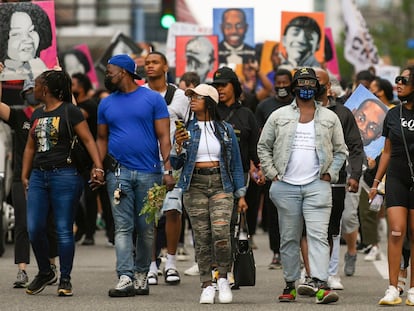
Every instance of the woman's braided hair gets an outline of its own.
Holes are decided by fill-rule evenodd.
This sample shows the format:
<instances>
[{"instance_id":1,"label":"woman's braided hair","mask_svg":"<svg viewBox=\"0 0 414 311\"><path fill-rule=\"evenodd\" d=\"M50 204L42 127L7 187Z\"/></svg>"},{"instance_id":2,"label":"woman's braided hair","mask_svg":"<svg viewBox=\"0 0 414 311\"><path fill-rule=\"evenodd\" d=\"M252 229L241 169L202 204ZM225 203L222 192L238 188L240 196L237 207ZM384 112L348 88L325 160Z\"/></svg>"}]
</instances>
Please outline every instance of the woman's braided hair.
<instances>
[{"instance_id":1,"label":"woman's braided hair","mask_svg":"<svg viewBox=\"0 0 414 311\"><path fill-rule=\"evenodd\" d=\"M46 85L49 89L49 91L53 97L65 102L72 102L72 94L71 87L72 85L71 78L68 73L62 70L48 70L44 72L39 76L43 81L44 85Z\"/></svg>"}]
</instances>

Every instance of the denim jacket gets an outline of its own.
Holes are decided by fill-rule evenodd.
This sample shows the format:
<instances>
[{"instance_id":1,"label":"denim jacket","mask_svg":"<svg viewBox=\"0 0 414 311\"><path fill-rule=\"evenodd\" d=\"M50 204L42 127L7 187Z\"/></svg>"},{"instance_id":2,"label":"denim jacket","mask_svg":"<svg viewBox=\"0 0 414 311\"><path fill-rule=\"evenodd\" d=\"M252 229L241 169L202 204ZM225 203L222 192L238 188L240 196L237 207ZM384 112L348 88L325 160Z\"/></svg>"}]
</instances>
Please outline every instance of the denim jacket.
<instances>
[{"instance_id":1,"label":"denim jacket","mask_svg":"<svg viewBox=\"0 0 414 311\"><path fill-rule=\"evenodd\" d=\"M293 142L300 116L300 112L295 100L289 105L278 109L271 115L263 128L258 145L258 154L261 161L261 167L266 177L272 180L276 177L282 181L291 155ZM319 170L320 176L329 172L331 179L331 183L335 183L338 179L338 174L348 154L340 121L335 113L315 102L316 109L314 115L316 152L319 160L320 169Z\"/></svg>"},{"instance_id":2,"label":"denim jacket","mask_svg":"<svg viewBox=\"0 0 414 311\"><path fill-rule=\"evenodd\" d=\"M225 122L222 122L226 129L218 127L221 138L224 137L224 144L226 152L227 165L224 163L223 150L220 156L220 172L223 185L223 190L226 192L233 192L236 198L244 197L246 192L246 187L244 181L243 169L241 159L237 138L231 125ZM189 189L191 183L191 179L195 166L198 149L201 133L201 131L197 123L197 119L194 118L189 124L187 128L191 135L190 140L184 143L182 152L178 155L173 147L170 156L171 163L174 169L178 169L183 168L177 186L185 191Z\"/></svg>"}]
</instances>

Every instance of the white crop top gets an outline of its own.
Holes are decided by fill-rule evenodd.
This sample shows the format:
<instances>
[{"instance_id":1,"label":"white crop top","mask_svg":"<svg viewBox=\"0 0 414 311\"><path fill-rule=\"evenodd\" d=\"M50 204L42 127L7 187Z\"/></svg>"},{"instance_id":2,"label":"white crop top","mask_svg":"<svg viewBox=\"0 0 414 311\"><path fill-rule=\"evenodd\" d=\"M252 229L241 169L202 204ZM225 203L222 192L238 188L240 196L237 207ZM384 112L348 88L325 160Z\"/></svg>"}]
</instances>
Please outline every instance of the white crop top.
<instances>
[{"instance_id":1,"label":"white crop top","mask_svg":"<svg viewBox=\"0 0 414 311\"><path fill-rule=\"evenodd\" d=\"M197 154L196 158L196 162L203 162L220 161L221 149L220 143L217 138L214 134L214 125L212 121L198 121L198 125L201 131L200 140Z\"/></svg>"}]
</instances>

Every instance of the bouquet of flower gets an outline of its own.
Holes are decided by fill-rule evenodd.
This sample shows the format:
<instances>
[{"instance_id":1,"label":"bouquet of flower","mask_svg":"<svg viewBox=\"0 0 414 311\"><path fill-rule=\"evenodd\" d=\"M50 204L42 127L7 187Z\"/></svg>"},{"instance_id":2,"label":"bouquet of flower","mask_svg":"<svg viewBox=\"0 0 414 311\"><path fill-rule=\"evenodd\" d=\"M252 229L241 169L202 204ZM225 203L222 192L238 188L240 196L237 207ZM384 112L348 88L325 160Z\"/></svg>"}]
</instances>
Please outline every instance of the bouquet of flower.
<instances>
[{"instance_id":1,"label":"bouquet of flower","mask_svg":"<svg viewBox=\"0 0 414 311\"><path fill-rule=\"evenodd\" d=\"M153 184L155 185L148 190L147 195L144 199L144 204L142 209L139 215L146 215L146 222L147 224L155 222L155 225L158 225L159 215L161 209L163 205L163 202L166 196L167 190L165 185L159 185L156 183Z\"/></svg>"}]
</instances>

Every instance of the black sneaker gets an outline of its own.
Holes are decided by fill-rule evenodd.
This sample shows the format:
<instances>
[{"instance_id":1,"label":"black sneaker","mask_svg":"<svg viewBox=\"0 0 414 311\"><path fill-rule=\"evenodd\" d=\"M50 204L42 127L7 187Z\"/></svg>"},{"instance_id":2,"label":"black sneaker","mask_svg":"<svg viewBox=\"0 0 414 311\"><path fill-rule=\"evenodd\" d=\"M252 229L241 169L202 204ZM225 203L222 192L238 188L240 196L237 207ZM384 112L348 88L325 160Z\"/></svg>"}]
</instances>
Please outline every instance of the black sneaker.
<instances>
[{"instance_id":1,"label":"black sneaker","mask_svg":"<svg viewBox=\"0 0 414 311\"><path fill-rule=\"evenodd\" d=\"M283 292L278 298L280 302L291 302L295 301L296 297L296 290L294 287L286 286L286 288L284 288Z\"/></svg>"},{"instance_id":2,"label":"black sneaker","mask_svg":"<svg viewBox=\"0 0 414 311\"><path fill-rule=\"evenodd\" d=\"M134 286L135 294L138 295L149 295L148 276L148 274L146 273L142 273L136 272L135 275Z\"/></svg>"},{"instance_id":3,"label":"black sneaker","mask_svg":"<svg viewBox=\"0 0 414 311\"><path fill-rule=\"evenodd\" d=\"M54 280L56 274L52 271L47 272L49 273L43 274L39 273L34 279L28 286L26 289L26 293L31 295L35 295L39 293L44 290L45 287L50 284L50 282Z\"/></svg>"},{"instance_id":4,"label":"black sneaker","mask_svg":"<svg viewBox=\"0 0 414 311\"><path fill-rule=\"evenodd\" d=\"M308 277L305 277L305 282L302 284L298 285L297 293L300 295L308 296L311 297L315 296L318 290L319 285L317 279Z\"/></svg>"},{"instance_id":5,"label":"black sneaker","mask_svg":"<svg viewBox=\"0 0 414 311\"><path fill-rule=\"evenodd\" d=\"M63 297L69 296L73 296L72 287L72 285L69 278L61 278L58 286L58 290L57 291L59 296L65 296Z\"/></svg>"},{"instance_id":6,"label":"black sneaker","mask_svg":"<svg viewBox=\"0 0 414 311\"><path fill-rule=\"evenodd\" d=\"M121 275L119 279L119 281L115 288L109 290L108 295L111 297L128 297L135 296L135 293L134 284L130 277L126 275Z\"/></svg>"}]
</instances>

